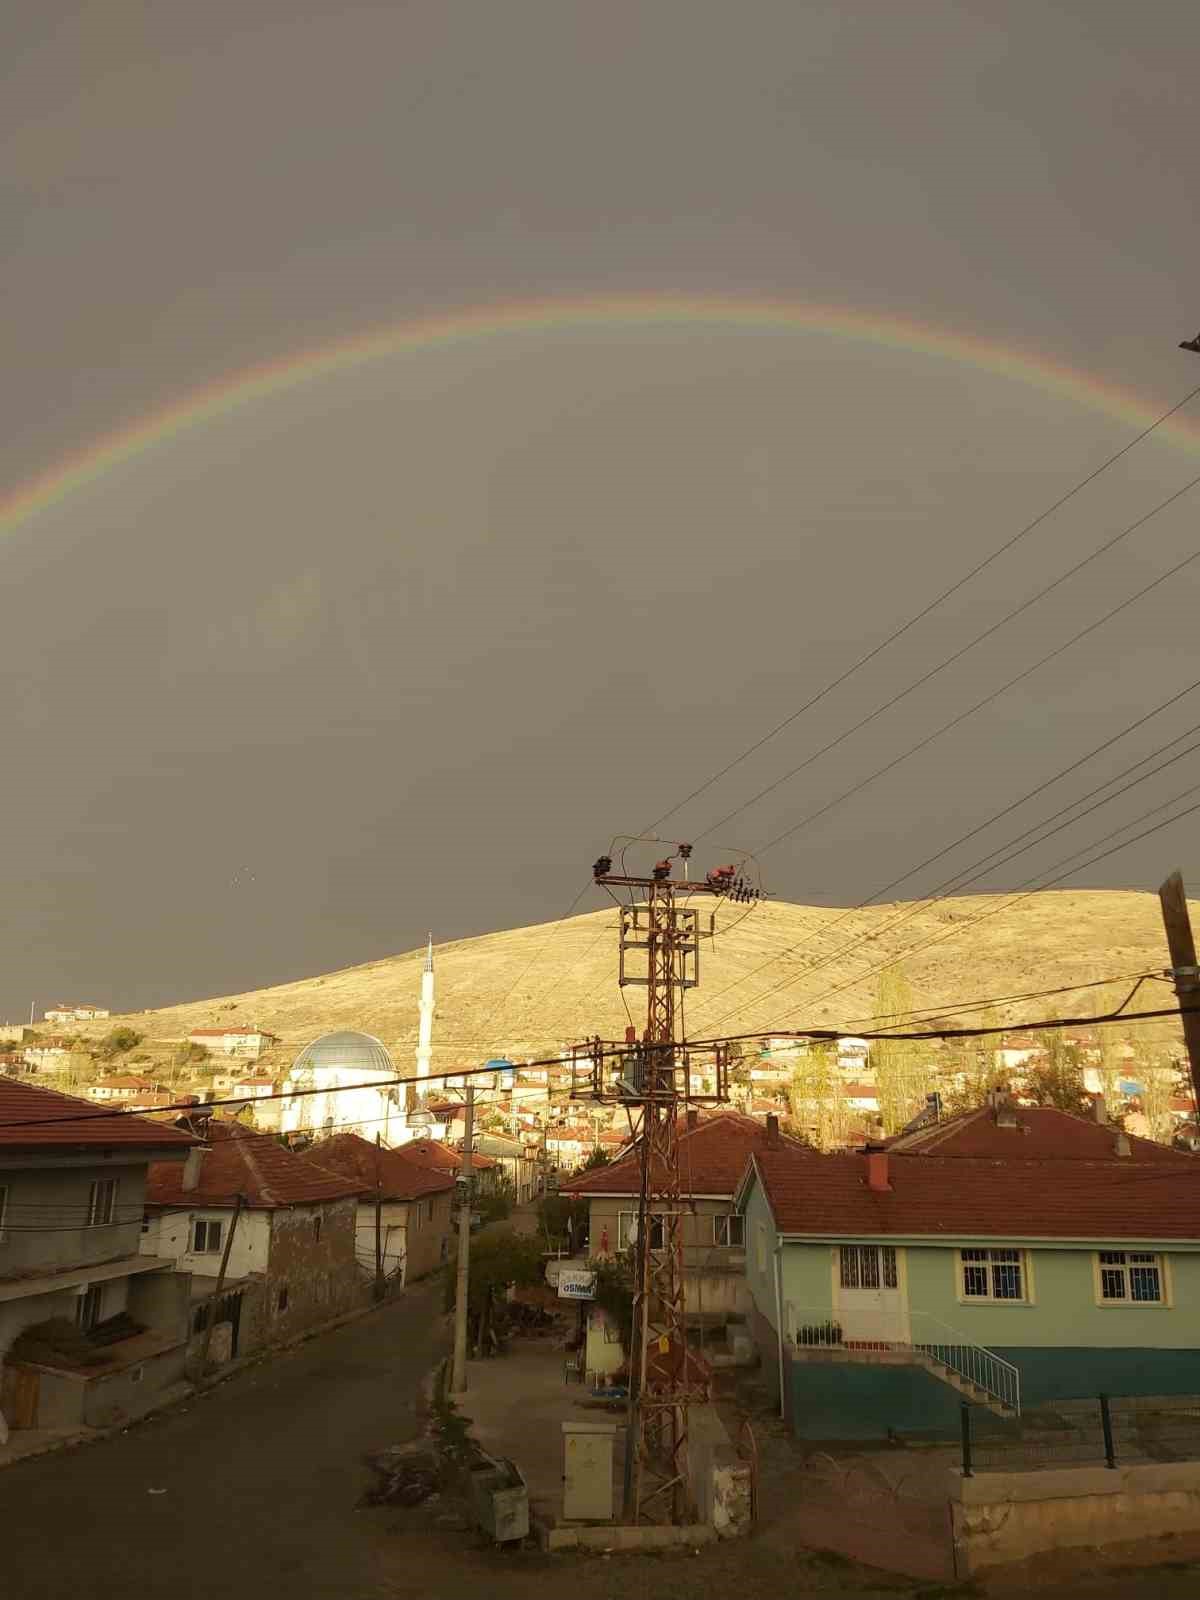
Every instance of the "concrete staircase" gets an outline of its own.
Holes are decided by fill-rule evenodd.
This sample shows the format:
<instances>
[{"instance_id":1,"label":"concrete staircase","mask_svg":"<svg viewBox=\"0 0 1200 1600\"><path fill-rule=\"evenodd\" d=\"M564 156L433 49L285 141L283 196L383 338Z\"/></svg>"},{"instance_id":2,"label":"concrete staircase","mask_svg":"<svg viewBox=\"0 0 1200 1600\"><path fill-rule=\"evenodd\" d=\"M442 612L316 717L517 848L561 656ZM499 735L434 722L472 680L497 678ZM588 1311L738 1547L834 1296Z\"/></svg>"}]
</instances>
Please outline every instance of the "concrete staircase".
<instances>
[{"instance_id":1,"label":"concrete staircase","mask_svg":"<svg viewBox=\"0 0 1200 1600\"><path fill-rule=\"evenodd\" d=\"M1015 1419L1020 1415L1019 1410L980 1384L954 1370L955 1369L922 1349L912 1349L911 1354L912 1362L955 1390L971 1403L985 1407L995 1415L1007 1419Z\"/></svg>"}]
</instances>

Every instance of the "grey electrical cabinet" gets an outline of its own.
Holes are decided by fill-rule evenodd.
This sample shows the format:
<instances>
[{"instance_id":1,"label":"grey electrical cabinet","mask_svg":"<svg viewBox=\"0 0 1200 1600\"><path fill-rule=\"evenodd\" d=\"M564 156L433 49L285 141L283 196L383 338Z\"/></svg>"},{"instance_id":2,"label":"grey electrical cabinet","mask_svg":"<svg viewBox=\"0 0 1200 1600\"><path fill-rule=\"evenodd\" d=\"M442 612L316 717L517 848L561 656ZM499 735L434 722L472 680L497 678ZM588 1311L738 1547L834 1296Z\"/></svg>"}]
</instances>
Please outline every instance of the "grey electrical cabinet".
<instances>
[{"instance_id":1,"label":"grey electrical cabinet","mask_svg":"<svg viewBox=\"0 0 1200 1600\"><path fill-rule=\"evenodd\" d=\"M613 1460L616 1423L569 1421L562 1424L564 1455L564 1478L563 1516L566 1521L611 1521L613 1516Z\"/></svg>"}]
</instances>

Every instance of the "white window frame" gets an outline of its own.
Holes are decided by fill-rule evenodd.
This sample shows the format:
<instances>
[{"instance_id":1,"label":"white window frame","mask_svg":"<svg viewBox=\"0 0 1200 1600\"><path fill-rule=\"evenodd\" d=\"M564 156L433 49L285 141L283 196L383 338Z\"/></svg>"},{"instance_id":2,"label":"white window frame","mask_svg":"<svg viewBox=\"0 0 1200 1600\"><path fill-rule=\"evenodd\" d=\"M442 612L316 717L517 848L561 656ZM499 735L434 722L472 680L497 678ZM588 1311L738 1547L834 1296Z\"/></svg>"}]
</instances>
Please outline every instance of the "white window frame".
<instances>
[{"instance_id":1,"label":"white window frame","mask_svg":"<svg viewBox=\"0 0 1200 1600\"><path fill-rule=\"evenodd\" d=\"M712 1218L712 1241L714 1247L745 1250L745 1218L741 1213L734 1213L714 1214Z\"/></svg>"},{"instance_id":2,"label":"white window frame","mask_svg":"<svg viewBox=\"0 0 1200 1600\"><path fill-rule=\"evenodd\" d=\"M189 1245L189 1254L219 1254L222 1248L224 1229L224 1220L197 1217L192 1219L192 1230ZM207 1243L212 1231L216 1229L216 1242L211 1245ZM201 1230L203 1230L204 1243L200 1244Z\"/></svg>"},{"instance_id":3,"label":"white window frame","mask_svg":"<svg viewBox=\"0 0 1200 1600\"><path fill-rule=\"evenodd\" d=\"M1167 1257L1159 1252L1116 1250L1093 1252L1095 1300L1099 1308L1149 1310L1169 1308L1172 1302ZM1151 1268L1157 1273L1159 1294L1155 1299L1138 1299L1131 1294L1133 1272ZM1124 1292L1121 1296L1105 1294L1105 1275L1112 1277L1119 1273L1123 1282Z\"/></svg>"},{"instance_id":4,"label":"white window frame","mask_svg":"<svg viewBox=\"0 0 1200 1600\"><path fill-rule=\"evenodd\" d=\"M108 1226L115 1222L119 1181L116 1177L96 1180L91 1183L89 1195L87 1226Z\"/></svg>"},{"instance_id":5,"label":"white window frame","mask_svg":"<svg viewBox=\"0 0 1200 1600\"><path fill-rule=\"evenodd\" d=\"M975 1246L958 1249L955 1254L956 1291L959 1303L966 1306L975 1305L1004 1306L1033 1304L1031 1269L1028 1251L1010 1246ZM1015 1296L995 1294L996 1269L1017 1266L1021 1293ZM968 1293L967 1288L967 1272L972 1269L986 1273L987 1289L986 1294Z\"/></svg>"}]
</instances>

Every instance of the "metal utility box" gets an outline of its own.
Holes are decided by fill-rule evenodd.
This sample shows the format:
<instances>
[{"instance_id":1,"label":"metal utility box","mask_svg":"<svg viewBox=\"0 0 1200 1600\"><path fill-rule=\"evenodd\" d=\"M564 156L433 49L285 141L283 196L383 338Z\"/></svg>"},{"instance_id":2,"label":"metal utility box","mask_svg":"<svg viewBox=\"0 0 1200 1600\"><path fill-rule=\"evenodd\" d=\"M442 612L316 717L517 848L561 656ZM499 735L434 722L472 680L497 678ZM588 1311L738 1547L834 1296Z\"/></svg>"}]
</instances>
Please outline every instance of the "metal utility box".
<instances>
[{"instance_id":1,"label":"metal utility box","mask_svg":"<svg viewBox=\"0 0 1200 1600\"><path fill-rule=\"evenodd\" d=\"M586 1421L570 1421L562 1423L564 1447L564 1520L611 1521L613 1517L613 1454L617 1424Z\"/></svg>"},{"instance_id":2,"label":"metal utility box","mask_svg":"<svg viewBox=\"0 0 1200 1600\"><path fill-rule=\"evenodd\" d=\"M529 1531L528 1491L524 1478L514 1463L506 1459L489 1459L469 1469L471 1507L478 1526L500 1543L524 1539Z\"/></svg>"}]
</instances>

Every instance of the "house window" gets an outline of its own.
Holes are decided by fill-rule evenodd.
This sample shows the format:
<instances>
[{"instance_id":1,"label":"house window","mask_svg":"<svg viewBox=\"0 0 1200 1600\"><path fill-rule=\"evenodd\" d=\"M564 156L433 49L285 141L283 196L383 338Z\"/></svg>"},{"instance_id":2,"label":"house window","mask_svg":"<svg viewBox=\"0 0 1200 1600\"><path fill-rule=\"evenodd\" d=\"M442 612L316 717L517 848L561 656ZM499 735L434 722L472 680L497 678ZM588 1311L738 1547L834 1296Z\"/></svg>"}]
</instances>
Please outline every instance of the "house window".
<instances>
[{"instance_id":1,"label":"house window","mask_svg":"<svg viewBox=\"0 0 1200 1600\"><path fill-rule=\"evenodd\" d=\"M756 1226L756 1261L757 1269L760 1275L765 1275L767 1268L767 1231L765 1223L759 1221Z\"/></svg>"},{"instance_id":2,"label":"house window","mask_svg":"<svg viewBox=\"0 0 1200 1600\"><path fill-rule=\"evenodd\" d=\"M203 1219L194 1219L191 1247L192 1253L207 1254L219 1253L221 1249L223 1226L222 1222Z\"/></svg>"},{"instance_id":3,"label":"house window","mask_svg":"<svg viewBox=\"0 0 1200 1600\"><path fill-rule=\"evenodd\" d=\"M1164 1304L1162 1261L1157 1254L1143 1252L1104 1251L1097 1253L1101 1303Z\"/></svg>"},{"instance_id":4,"label":"house window","mask_svg":"<svg viewBox=\"0 0 1200 1600\"><path fill-rule=\"evenodd\" d=\"M5 1231L5 1223L8 1199L8 1190L7 1186L0 1186L0 1242L4 1242L6 1236Z\"/></svg>"},{"instance_id":5,"label":"house window","mask_svg":"<svg viewBox=\"0 0 1200 1600\"><path fill-rule=\"evenodd\" d=\"M313 1219L312 1227L313 1231L313 1240L314 1244L319 1243L322 1235L322 1217L319 1213Z\"/></svg>"},{"instance_id":6,"label":"house window","mask_svg":"<svg viewBox=\"0 0 1200 1600\"><path fill-rule=\"evenodd\" d=\"M1022 1301L1026 1300L1025 1267L1022 1251L1011 1248L965 1249L960 1251L961 1295L966 1300L1001 1302Z\"/></svg>"},{"instance_id":7,"label":"house window","mask_svg":"<svg viewBox=\"0 0 1200 1600\"><path fill-rule=\"evenodd\" d=\"M279 1288L277 1299L277 1312L282 1313L288 1309L288 1286L285 1284Z\"/></svg>"},{"instance_id":8,"label":"house window","mask_svg":"<svg viewBox=\"0 0 1200 1600\"><path fill-rule=\"evenodd\" d=\"M636 1240L638 1212L633 1211L623 1211L618 1214L618 1250L631 1249ZM665 1238L663 1216L653 1213L650 1218L650 1249L659 1250L664 1248Z\"/></svg>"},{"instance_id":9,"label":"house window","mask_svg":"<svg viewBox=\"0 0 1200 1600\"><path fill-rule=\"evenodd\" d=\"M91 1185L90 1191L87 1222L88 1226L110 1225L114 1218L118 1179L95 1180Z\"/></svg>"},{"instance_id":10,"label":"house window","mask_svg":"<svg viewBox=\"0 0 1200 1600\"><path fill-rule=\"evenodd\" d=\"M898 1285L896 1252L894 1247L882 1247L870 1245L840 1246L840 1284L843 1289L896 1289Z\"/></svg>"},{"instance_id":11,"label":"house window","mask_svg":"<svg viewBox=\"0 0 1200 1600\"><path fill-rule=\"evenodd\" d=\"M745 1218L738 1214L713 1216L713 1246L729 1248L744 1248L745 1240Z\"/></svg>"},{"instance_id":12,"label":"house window","mask_svg":"<svg viewBox=\"0 0 1200 1600\"><path fill-rule=\"evenodd\" d=\"M103 1293L103 1285L93 1284L78 1299L76 1311L76 1322L79 1328L86 1332L95 1327L100 1318Z\"/></svg>"}]
</instances>

